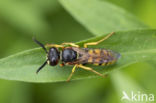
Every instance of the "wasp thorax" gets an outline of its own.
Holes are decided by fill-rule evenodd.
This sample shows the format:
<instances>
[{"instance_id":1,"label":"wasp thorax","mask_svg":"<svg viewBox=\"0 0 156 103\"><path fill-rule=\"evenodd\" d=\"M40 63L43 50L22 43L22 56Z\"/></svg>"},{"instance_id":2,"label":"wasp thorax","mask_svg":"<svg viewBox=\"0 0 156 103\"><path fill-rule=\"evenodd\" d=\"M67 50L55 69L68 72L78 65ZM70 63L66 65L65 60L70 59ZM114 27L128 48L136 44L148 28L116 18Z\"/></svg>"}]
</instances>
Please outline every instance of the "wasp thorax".
<instances>
[{"instance_id":1,"label":"wasp thorax","mask_svg":"<svg viewBox=\"0 0 156 103\"><path fill-rule=\"evenodd\" d=\"M62 53L62 61L65 62L71 62L75 60L76 60L77 56L77 52L72 49L68 48L67 48L63 50Z\"/></svg>"},{"instance_id":2,"label":"wasp thorax","mask_svg":"<svg viewBox=\"0 0 156 103\"><path fill-rule=\"evenodd\" d=\"M60 54L57 48L53 47L49 49L48 55L48 59L49 65L54 66L58 64L60 58Z\"/></svg>"}]
</instances>

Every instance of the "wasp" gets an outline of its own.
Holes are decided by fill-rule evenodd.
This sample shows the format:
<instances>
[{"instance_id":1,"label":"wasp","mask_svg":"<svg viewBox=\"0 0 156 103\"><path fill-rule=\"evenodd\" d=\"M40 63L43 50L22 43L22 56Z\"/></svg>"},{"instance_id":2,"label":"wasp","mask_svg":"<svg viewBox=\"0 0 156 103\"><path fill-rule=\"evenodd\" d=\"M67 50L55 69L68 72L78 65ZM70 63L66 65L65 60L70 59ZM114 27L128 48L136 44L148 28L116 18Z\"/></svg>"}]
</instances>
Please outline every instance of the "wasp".
<instances>
[{"instance_id":1,"label":"wasp","mask_svg":"<svg viewBox=\"0 0 156 103\"><path fill-rule=\"evenodd\" d=\"M102 39L98 41L94 42L85 43L83 47L84 48L80 48L80 46L74 43L63 43L59 45L57 44L46 44L45 46L41 43L35 39L33 39L35 42L43 48L47 55L47 58L45 62L37 69L36 73L37 73L47 64L49 64L51 66L56 66L61 60L60 66L69 65L74 65L72 69L72 71L67 80L68 81L70 81L71 78L74 73L76 68L81 68L92 72L100 76L104 77L106 76L102 74L89 67L85 66L85 64L91 64L101 66L107 66L113 64L117 61L120 56L120 54L111 50L104 49L100 48L101 49L96 49L88 48L88 46L93 45L97 45L107 39L115 33L113 32L109 34ZM46 48L47 46L49 49L48 51Z\"/></svg>"}]
</instances>

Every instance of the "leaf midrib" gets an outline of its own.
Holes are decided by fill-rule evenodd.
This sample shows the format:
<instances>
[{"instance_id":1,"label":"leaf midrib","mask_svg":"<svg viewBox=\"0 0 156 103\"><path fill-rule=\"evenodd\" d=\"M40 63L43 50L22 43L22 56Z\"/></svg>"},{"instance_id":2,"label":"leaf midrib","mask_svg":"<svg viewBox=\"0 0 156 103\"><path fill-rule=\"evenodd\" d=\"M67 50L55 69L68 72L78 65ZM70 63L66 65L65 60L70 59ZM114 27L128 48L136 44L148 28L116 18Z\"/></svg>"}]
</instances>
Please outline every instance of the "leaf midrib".
<instances>
[{"instance_id":1,"label":"leaf midrib","mask_svg":"<svg viewBox=\"0 0 156 103\"><path fill-rule=\"evenodd\" d=\"M121 54L133 54L144 53L156 53L155 50L156 52L156 49L149 49L147 50L141 50L128 52L121 52Z\"/></svg>"},{"instance_id":2,"label":"leaf midrib","mask_svg":"<svg viewBox=\"0 0 156 103\"><path fill-rule=\"evenodd\" d=\"M128 55L141 53L156 53L155 50L156 52L156 49L149 49L147 50L141 50L128 52L119 52L123 55ZM11 58L15 56L21 55L22 54L27 55L25 54L30 54L28 53L38 49L42 49L40 47L38 48L36 48L28 50L22 52L16 53L18 54L13 55L0 59L0 61L5 60L3 59Z\"/></svg>"}]
</instances>

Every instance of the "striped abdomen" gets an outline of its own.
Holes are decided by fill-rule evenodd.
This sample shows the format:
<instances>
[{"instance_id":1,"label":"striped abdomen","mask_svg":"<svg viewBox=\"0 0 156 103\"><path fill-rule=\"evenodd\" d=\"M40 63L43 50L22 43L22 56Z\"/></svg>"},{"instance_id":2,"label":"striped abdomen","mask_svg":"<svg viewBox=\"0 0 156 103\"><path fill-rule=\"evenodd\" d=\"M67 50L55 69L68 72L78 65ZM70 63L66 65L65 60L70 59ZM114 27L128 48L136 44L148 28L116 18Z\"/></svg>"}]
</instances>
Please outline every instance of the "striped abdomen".
<instances>
[{"instance_id":1,"label":"striped abdomen","mask_svg":"<svg viewBox=\"0 0 156 103\"><path fill-rule=\"evenodd\" d=\"M86 64L102 65L102 66L114 64L120 56L120 54L116 52L110 50L102 49L93 49L83 48L83 49L85 53L81 53L80 51L79 62L83 64L84 64L88 63Z\"/></svg>"}]
</instances>

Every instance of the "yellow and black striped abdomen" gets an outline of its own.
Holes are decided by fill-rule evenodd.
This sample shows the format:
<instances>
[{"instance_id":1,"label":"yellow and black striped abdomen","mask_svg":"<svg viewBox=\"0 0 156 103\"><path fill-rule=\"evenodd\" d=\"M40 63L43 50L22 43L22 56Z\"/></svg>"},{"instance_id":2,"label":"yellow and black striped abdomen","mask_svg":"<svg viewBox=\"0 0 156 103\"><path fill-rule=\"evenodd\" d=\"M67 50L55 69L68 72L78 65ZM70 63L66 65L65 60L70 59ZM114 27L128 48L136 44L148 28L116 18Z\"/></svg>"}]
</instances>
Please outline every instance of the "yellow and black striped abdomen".
<instances>
[{"instance_id":1,"label":"yellow and black striped abdomen","mask_svg":"<svg viewBox=\"0 0 156 103\"><path fill-rule=\"evenodd\" d=\"M120 56L120 54L110 50L102 49L90 49L86 52L88 52L88 56L87 63L90 64L98 65L102 65L102 66L114 64Z\"/></svg>"}]
</instances>

